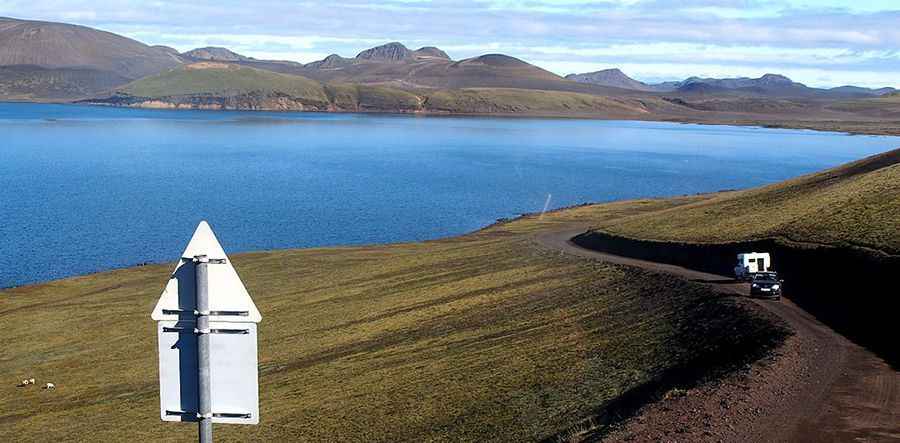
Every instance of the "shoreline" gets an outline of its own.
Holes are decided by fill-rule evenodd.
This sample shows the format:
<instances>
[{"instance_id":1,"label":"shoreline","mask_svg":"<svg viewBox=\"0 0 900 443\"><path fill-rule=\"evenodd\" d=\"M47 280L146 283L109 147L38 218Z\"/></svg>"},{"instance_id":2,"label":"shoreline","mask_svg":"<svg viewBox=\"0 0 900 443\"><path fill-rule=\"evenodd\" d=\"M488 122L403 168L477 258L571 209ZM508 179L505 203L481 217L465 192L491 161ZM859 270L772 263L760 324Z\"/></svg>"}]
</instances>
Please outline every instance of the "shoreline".
<instances>
[{"instance_id":1,"label":"shoreline","mask_svg":"<svg viewBox=\"0 0 900 443\"><path fill-rule=\"evenodd\" d=\"M441 117L530 119L528 118L546 119L603 121L651 122L713 126L726 126L771 129L803 130L851 135L891 136L900 137L900 122L896 122L897 129L876 129L870 130L846 128L841 126L852 122L842 121L785 121L757 119L735 120L713 118L708 119L685 117L649 116L645 118L638 116L585 114L535 113L474 113L439 111L366 110L301 110L229 109L189 108L162 108L150 106L125 106L96 103L83 103L83 105L117 108L180 111L219 111L248 112L307 113L324 114L376 114L406 116ZM827 127L829 123L838 125L836 127ZM76 105L81 103L67 103Z\"/></svg>"},{"instance_id":2,"label":"shoreline","mask_svg":"<svg viewBox=\"0 0 900 443\"><path fill-rule=\"evenodd\" d=\"M322 246L268 249L240 251L229 254L229 256L240 256L252 254L260 254L284 251L314 250L318 249L329 250L347 248L388 246L441 241L463 237L477 233L522 219L540 214L540 211L530 213L523 213L511 218L498 218L493 222L476 229L459 234L421 240L403 241L382 243L339 244ZM168 261L149 261L78 274L71 275L53 279L28 282L22 284L9 286L0 286L0 292L7 290L50 284L67 280L88 277L113 272L148 266L156 266L174 263L176 259ZM586 203L570 205L546 211L544 214L551 214L581 207L602 204L606 203ZM677 198L682 196L669 196L667 197L658 197L657 199ZM631 200L617 200L614 202L626 202Z\"/></svg>"},{"instance_id":3,"label":"shoreline","mask_svg":"<svg viewBox=\"0 0 900 443\"><path fill-rule=\"evenodd\" d=\"M743 118L721 117L704 118L657 115L644 117L633 115L566 114L554 113L474 113L435 111L369 110L290 110L268 109L227 109L162 107L148 106L128 106L89 102L66 101L0 100L0 103L79 106L162 111L248 112L259 112L289 114L307 113L314 114L347 114L460 118L539 119L579 120L594 121L652 122L709 126L724 126L769 129L801 130L849 135L861 135L895 137L900 137L900 121L880 121L812 120L779 120L776 115L769 117L751 114ZM889 128L861 128L857 125L871 124L888 124Z\"/></svg>"},{"instance_id":4,"label":"shoreline","mask_svg":"<svg viewBox=\"0 0 900 443\"><path fill-rule=\"evenodd\" d=\"M422 240L415 240L379 243L340 244L306 247L294 247L239 251L229 255L233 256L240 256L254 254L261 254L284 251L315 250L328 250L346 248L377 247L392 246L442 241L460 238L483 232L490 229L544 214L554 214L570 210L592 206L611 204L617 204L640 201L658 201L683 198L710 196L726 192L733 192L751 188L712 191L694 194L686 194L614 200L603 202L585 202L552 209L543 212L539 211L524 213L511 217L501 217L490 223L478 228L458 234L441 237L434 237ZM123 266L104 269L47 280L43 280L8 286L0 286L0 291L50 284L57 282L147 266L169 265L173 261L146 261ZM873 251L885 255L890 255L883 251L860 247L859 249L869 252ZM817 246L829 246L822 244L817 244ZM696 243L701 246L707 243Z\"/></svg>"},{"instance_id":5,"label":"shoreline","mask_svg":"<svg viewBox=\"0 0 900 443\"><path fill-rule=\"evenodd\" d=\"M362 115L377 114L387 116L405 117L414 116L445 118L472 118L553 119L572 119L614 122L653 122L686 125L719 125L740 128L767 128L763 126L737 126L724 122L720 123L658 120L630 120L569 116L547 117L518 114L509 114L393 113L377 111L361 112L299 111L235 110L183 109L158 109L96 104L66 102L50 103L0 101L2 103L45 105L81 106L121 108L156 111L210 111L230 113L256 112L286 114L310 113L317 114L357 114ZM444 236L430 237L419 240L401 240L382 243L368 242L349 244L335 244L306 247L282 247L270 249L254 249L237 251L235 255L311 249L327 249L397 245L438 241L462 237L483 231L500 225L517 221L541 213L540 212L521 213L510 217L500 217L491 222L472 230ZM140 267L167 264L170 260L144 260L125 265L91 270L83 273L78 273L45 280L37 280L4 286L0 285L0 291L37 285L50 284L54 282ZM709 196L725 192L739 191L743 189L716 190L691 194L679 194L604 201L592 201L563 206L544 212L550 214L580 207L601 205L641 200L664 200L695 196ZM852 133L832 131L821 131L813 129L803 129L783 128L790 130L812 131L848 135L857 135ZM890 135L875 135L888 137ZM884 251L876 251L884 254Z\"/></svg>"}]
</instances>

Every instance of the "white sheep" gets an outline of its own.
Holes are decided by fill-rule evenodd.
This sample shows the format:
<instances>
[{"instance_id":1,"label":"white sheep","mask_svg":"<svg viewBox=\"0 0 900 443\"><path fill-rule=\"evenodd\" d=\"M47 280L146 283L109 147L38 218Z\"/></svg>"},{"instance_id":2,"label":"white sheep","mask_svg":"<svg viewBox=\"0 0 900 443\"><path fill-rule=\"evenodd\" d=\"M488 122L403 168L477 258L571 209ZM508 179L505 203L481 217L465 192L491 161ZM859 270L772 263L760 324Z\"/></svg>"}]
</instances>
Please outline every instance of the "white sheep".
<instances>
[{"instance_id":1,"label":"white sheep","mask_svg":"<svg viewBox=\"0 0 900 443\"><path fill-rule=\"evenodd\" d=\"M33 378L29 378L31 379L23 379L19 385L20 386L34 385L35 383L35 379Z\"/></svg>"},{"instance_id":2,"label":"white sheep","mask_svg":"<svg viewBox=\"0 0 900 443\"><path fill-rule=\"evenodd\" d=\"M43 389L54 389L56 388L55 384L47 382Z\"/></svg>"}]
</instances>

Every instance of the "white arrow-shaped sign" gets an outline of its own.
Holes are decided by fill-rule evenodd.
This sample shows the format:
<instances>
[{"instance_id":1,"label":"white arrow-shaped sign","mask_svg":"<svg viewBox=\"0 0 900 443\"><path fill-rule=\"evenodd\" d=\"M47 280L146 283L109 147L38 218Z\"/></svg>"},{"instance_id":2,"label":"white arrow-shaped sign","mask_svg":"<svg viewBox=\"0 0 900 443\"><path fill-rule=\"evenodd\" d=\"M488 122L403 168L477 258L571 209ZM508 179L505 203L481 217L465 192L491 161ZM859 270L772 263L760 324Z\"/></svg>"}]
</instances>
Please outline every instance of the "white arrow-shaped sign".
<instances>
[{"instance_id":1,"label":"white arrow-shaped sign","mask_svg":"<svg viewBox=\"0 0 900 443\"><path fill-rule=\"evenodd\" d=\"M259 422L258 389L257 324L262 318L242 282L208 224L200 222L150 316L157 321L160 387L160 416L163 421L195 421L200 423L200 442L207 442L212 440L212 423L255 424Z\"/></svg>"},{"instance_id":2,"label":"white arrow-shaped sign","mask_svg":"<svg viewBox=\"0 0 900 443\"><path fill-rule=\"evenodd\" d=\"M211 321L226 322L247 322L260 323L261 316L246 289L207 222L203 221L199 224L169 280L151 316L156 321L179 319L178 311L193 312L195 304L193 258L200 255L205 255L212 261L224 259L224 263L209 267L209 284ZM215 315L216 312L246 312L247 316Z\"/></svg>"}]
</instances>

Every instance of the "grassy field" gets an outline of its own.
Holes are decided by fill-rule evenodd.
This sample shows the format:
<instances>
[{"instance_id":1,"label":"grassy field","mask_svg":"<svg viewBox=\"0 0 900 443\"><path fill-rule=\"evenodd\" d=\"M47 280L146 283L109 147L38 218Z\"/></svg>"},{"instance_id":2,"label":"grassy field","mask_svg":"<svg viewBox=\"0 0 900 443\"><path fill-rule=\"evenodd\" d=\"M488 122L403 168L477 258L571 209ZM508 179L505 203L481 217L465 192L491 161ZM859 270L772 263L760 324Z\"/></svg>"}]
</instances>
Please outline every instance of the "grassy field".
<instances>
[{"instance_id":1,"label":"grassy field","mask_svg":"<svg viewBox=\"0 0 900 443\"><path fill-rule=\"evenodd\" d=\"M705 287L669 277L566 256L540 248L531 239L535 232L565 223L616 219L690 203L684 199L627 202L576 208L540 217L529 217L457 238L422 243L250 253L231 257L263 315L259 340L261 422L259 426L216 426L218 441L517 441L542 439L562 432L603 411L602 406L628 390L654 380L670 368L768 338L774 324L751 313L736 300L712 295ZM161 423L158 417L157 367L155 326L148 316L171 270L171 265L150 265L0 291L0 326L6 335L0 354L0 441L194 441L195 424ZM58 385L55 391L15 387L18 380L31 377Z\"/></svg>"},{"instance_id":2,"label":"grassy field","mask_svg":"<svg viewBox=\"0 0 900 443\"><path fill-rule=\"evenodd\" d=\"M580 114L605 113L623 115L639 115L649 112L640 105L632 101L572 92L500 88L472 88L468 89L447 90L431 93L427 97L426 105L429 110L471 114L488 113L514 114L519 113L563 113Z\"/></svg>"},{"instance_id":3,"label":"grassy field","mask_svg":"<svg viewBox=\"0 0 900 443\"><path fill-rule=\"evenodd\" d=\"M729 275L735 254L751 250L771 252L773 267L786 282L785 295L825 324L876 354L894 367L900 367L900 353L896 342L895 275L900 266L900 150L894 150L818 173L759 188L682 198L680 206L618 219L610 218L591 222L596 230L579 238L580 244L617 253Z\"/></svg>"},{"instance_id":4,"label":"grassy field","mask_svg":"<svg viewBox=\"0 0 900 443\"><path fill-rule=\"evenodd\" d=\"M144 78L125 86L120 91L133 96L155 98L189 95L212 95L226 97L256 92L268 93L277 92L311 101L324 103L328 101L324 88L319 82L298 76L283 74L230 64L210 62L203 62L178 68L156 75Z\"/></svg>"},{"instance_id":5,"label":"grassy field","mask_svg":"<svg viewBox=\"0 0 900 443\"><path fill-rule=\"evenodd\" d=\"M636 238L698 242L725 242L772 238L840 246L856 246L880 250L892 254L900 254L900 149L889 152L818 173L759 188L687 198L690 203L669 210L654 212L623 219L608 219L596 225L603 230Z\"/></svg>"}]
</instances>

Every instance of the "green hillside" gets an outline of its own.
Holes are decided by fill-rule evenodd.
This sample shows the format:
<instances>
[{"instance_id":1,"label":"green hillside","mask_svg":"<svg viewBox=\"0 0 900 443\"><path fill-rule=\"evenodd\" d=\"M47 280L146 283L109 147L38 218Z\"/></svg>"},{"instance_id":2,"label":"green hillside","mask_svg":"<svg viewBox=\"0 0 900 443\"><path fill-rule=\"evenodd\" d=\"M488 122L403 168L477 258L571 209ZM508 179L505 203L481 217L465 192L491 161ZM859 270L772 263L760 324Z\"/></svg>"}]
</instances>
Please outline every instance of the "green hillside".
<instances>
[{"instance_id":1,"label":"green hillside","mask_svg":"<svg viewBox=\"0 0 900 443\"><path fill-rule=\"evenodd\" d=\"M119 90L120 94L110 99L115 104L158 106L160 101L182 107L208 107L212 102L229 109L283 109L284 101L262 101L259 97L283 96L315 106L315 110L421 112L487 114L492 113L513 114L639 116L647 114L647 103L664 102L650 98L640 102L629 99L619 99L572 92L501 88L484 88L411 91L387 85L348 83L321 83L301 76L271 72L240 65L215 62L200 62L136 81Z\"/></svg>"},{"instance_id":2,"label":"green hillside","mask_svg":"<svg viewBox=\"0 0 900 443\"><path fill-rule=\"evenodd\" d=\"M742 191L716 194L704 197L693 203L668 210L601 224L603 230L628 236L651 239L705 242L725 242L773 237L802 242L860 246L884 251L893 254L900 253L900 150L895 150L832 169L769 186Z\"/></svg>"},{"instance_id":3,"label":"green hillside","mask_svg":"<svg viewBox=\"0 0 900 443\"><path fill-rule=\"evenodd\" d=\"M319 82L295 75L288 75L241 66L214 62L200 62L141 79L124 87L120 91L126 94L138 97L153 98L192 95L209 95L221 97L231 97L254 93L270 94L277 93L317 102L328 102L323 86Z\"/></svg>"},{"instance_id":4,"label":"green hillside","mask_svg":"<svg viewBox=\"0 0 900 443\"><path fill-rule=\"evenodd\" d=\"M472 88L468 89L446 90L428 94L426 105L429 110L462 113L501 113L590 114L601 113L609 115L639 115L647 112L643 105L635 101L571 92L500 88Z\"/></svg>"},{"instance_id":5,"label":"green hillside","mask_svg":"<svg viewBox=\"0 0 900 443\"><path fill-rule=\"evenodd\" d=\"M540 218L530 217L457 238L422 243L264 252L233 256L234 264L262 312L259 345L261 423L257 426L216 426L217 441L532 441L565 432L585 419L603 412L602 406L625 392L653 380L675 366L712 357L743 355L743 350L758 349L778 337L771 322L752 313L738 300L713 296L706 287L661 275L570 257L536 246L532 234L567 222L615 218L668 207L679 202L654 201L621 203L569 210ZM172 268L169 264L138 267L0 291L0 326L6 333L0 355L0 370L7 379L0 391L0 441L122 440L124 431L129 441L194 441L196 425L159 422L155 323L148 317ZM56 391L15 387L15 381L31 377L58 385Z\"/></svg>"},{"instance_id":6,"label":"green hillside","mask_svg":"<svg viewBox=\"0 0 900 443\"><path fill-rule=\"evenodd\" d=\"M329 84L325 86L328 96L335 107L344 110L386 110L409 111L422 110L422 101L419 96L409 92L384 86L340 83L338 84Z\"/></svg>"}]
</instances>

